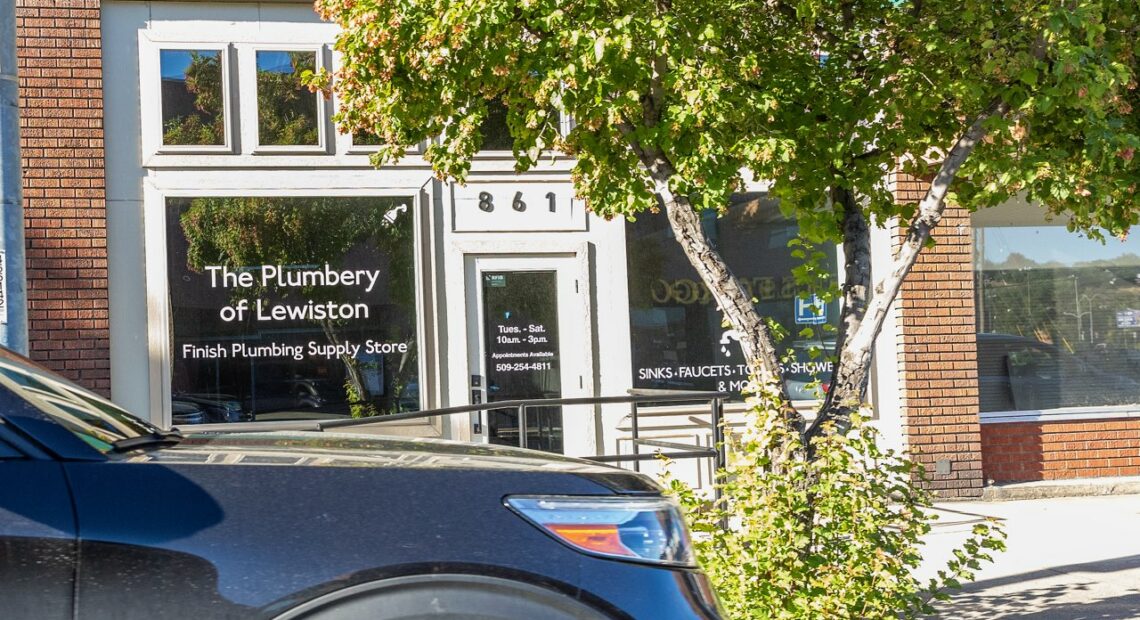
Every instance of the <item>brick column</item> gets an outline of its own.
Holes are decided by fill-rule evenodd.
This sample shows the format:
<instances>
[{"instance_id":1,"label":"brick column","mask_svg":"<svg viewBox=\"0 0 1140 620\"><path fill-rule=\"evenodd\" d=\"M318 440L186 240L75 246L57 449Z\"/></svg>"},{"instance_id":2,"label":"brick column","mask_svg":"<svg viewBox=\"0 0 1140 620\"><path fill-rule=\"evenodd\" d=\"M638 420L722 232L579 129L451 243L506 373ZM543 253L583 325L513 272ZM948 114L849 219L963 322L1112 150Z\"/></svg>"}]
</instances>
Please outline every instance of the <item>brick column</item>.
<instances>
[{"instance_id":1,"label":"brick column","mask_svg":"<svg viewBox=\"0 0 1140 620\"><path fill-rule=\"evenodd\" d=\"M20 121L27 256L29 349L33 358L91 388L109 394L110 381L102 72L99 0L17 0L17 46L20 93Z\"/></svg>"},{"instance_id":2,"label":"brick column","mask_svg":"<svg viewBox=\"0 0 1140 620\"><path fill-rule=\"evenodd\" d=\"M901 336L898 351L902 382L900 387L903 406L904 431L912 456L925 466L930 480L929 487L943 497L971 497L980 496L983 484L978 392L974 289L972 263L972 231L969 214L965 209L948 208L934 235L938 244L923 251L899 294ZM898 173L892 179L896 196L901 200L917 202L924 195L927 184ZM939 474L939 465L949 466L949 473Z\"/></svg>"}]
</instances>

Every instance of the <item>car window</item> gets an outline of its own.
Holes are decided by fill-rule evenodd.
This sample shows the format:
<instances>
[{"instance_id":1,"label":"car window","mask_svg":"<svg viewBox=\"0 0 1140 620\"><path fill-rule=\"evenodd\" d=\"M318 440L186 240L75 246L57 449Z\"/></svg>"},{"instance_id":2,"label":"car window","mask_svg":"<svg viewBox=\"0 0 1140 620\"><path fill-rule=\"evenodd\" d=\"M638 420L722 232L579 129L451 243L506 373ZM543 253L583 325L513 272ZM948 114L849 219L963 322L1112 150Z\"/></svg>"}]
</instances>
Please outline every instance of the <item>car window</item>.
<instances>
[{"instance_id":1,"label":"car window","mask_svg":"<svg viewBox=\"0 0 1140 620\"><path fill-rule=\"evenodd\" d=\"M1010 374L1016 376L1025 376L1029 375L1044 378L1053 378L1060 366L1057 360L1049 351L1035 347L1025 347L1018 350L1014 350L1009 353Z\"/></svg>"},{"instance_id":2,"label":"car window","mask_svg":"<svg viewBox=\"0 0 1140 620\"><path fill-rule=\"evenodd\" d=\"M112 443L118 440L157 433L158 429L139 419L105 399L15 356L5 354L0 356L0 382L93 447L105 453L112 449Z\"/></svg>"}]
</instances>

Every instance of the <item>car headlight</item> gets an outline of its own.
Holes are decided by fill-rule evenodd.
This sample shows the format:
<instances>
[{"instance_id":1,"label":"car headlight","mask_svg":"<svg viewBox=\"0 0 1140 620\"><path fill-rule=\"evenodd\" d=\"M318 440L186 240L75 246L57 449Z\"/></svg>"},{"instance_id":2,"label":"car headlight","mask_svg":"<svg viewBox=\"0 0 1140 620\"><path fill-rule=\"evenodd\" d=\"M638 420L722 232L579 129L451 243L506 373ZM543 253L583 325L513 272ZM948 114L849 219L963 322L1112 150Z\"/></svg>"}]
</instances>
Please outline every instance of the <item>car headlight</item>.
<instances>
[{"instance_id":1,"label":"car headlight","mask_svg":"<svg viewBox=\"0 0 1140 620\"><path fill-rule=\"evenodd\" d=\"M696 566L688 531L675 500L662 497L514 496L505 499L507 506L551 536L580 551L609 558L688 567Z\"/></svg>"}]
</instances>

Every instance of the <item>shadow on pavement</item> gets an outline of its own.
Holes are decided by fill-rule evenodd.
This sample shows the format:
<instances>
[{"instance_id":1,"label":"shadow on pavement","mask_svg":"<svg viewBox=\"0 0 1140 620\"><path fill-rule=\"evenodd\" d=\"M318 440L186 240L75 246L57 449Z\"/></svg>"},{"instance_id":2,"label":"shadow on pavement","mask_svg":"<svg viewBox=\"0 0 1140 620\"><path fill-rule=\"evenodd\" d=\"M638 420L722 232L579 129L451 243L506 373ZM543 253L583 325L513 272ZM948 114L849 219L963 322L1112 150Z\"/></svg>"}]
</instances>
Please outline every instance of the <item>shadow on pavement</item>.
<instances>
[{"instance_id":1,"label":"shadow on pavement","mask_svg":"<svg viewBox=\"0 0 1140 620\"><path fill-rule=\"evenodd\" d=\"M1059 566L972 583L952 594L952 599L936 605L940 615L935 617L959 620L1023 619L1036 620L1127 620L1140 618L1140 554L1108 560ZM1131 571L1135 573L1113 575Z\"/></svg>"}]
</instances>

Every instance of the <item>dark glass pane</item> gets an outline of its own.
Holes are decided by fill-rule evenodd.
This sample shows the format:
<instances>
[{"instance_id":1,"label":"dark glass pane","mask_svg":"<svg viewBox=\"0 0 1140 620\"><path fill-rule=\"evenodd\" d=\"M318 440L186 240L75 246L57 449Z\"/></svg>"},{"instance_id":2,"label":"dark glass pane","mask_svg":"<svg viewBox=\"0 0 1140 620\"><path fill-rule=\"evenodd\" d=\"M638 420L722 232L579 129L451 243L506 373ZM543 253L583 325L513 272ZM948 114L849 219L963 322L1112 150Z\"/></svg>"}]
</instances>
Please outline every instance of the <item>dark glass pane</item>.
<instances>
[{"instance_id":1,"label":"dark glass pane","mask_svg":"<svg viewBox=\"0 0 1140 620\"><path fill-rule=\"evenodd\" d=\"M374 133L362 132L352 134L352 142L353 146L380 146L384 144L384 139Z\"/></svg>"},{"instance_id":2,"label":"dark glass pane","mask_svg":"<svg viewBox=\"0 0 1140 620\"><path fill-rule=\"evenodd\" d=\"M1140 404L1140 239L1108 239L1104 244L1084 239L1058 226L1010 226L979 226L975 233L976 272L975 279L980 406L983 412Z\"/></svg>"},{"instance_id":3,"label":"dark glass pane","mask_svg":"<svg viewBox=\"0 0 1140 620\"><path fill-rule=\"evenodd\" d=\"M315 52L258 51L256 55L259 141L261 145L319 145L318 121L318 96L301 83L301 74L305 71L315 71Z\"/></svg>"},{"instance_id":4,"label":"dark glass pane","mask_svg":"<svg viewBox=\"0 0 1140 620\"><path fill-rule=\"evenodd\" d=\"M626 227L634 388L739 391L748 377L736 333L722 327L723 315L675 240L665 216L646 214ZM839 302L826 303L796 288L791 270L803 261L792 256L787 243L798 235L797 224L781 215L776 201L758 193L735 195L726 214L718 218L714 212L702 212L704 230L755 301L758 312L779 322L791 334L779 344L780 350L793 349L794 357L785 367L788 391L793 400L815 399L822 395L815 382L828 380L833 363L827 358L834 350L834 337L823 331L824 323L837 324ZM836 274L835 246L817 248L828 255L824 267ZM811 339L798 335L807 327L815 328Z\"/></svg>"},{"instance_id":5,"label":"dark glass pane","mask_svg":"<svg viewBox=\"0 0 1140 620\"><path fill-rule=\"evenodd\" d=\"M494 150L511 151L513 147L513 141L507 123L507 109L500 101L491 101L487 103L488 113L481 127L483 138L482 150Z\"/></svg>"},{"instance_id":6,"label":"dark glass pane","mask_svg":"<svg viewBox=\"0 0 1140 620\"><path fill-rule=\"evenodd\" d=\"M168 264L173 325L172 388L177 413L187 419L205 417L209 422L372 415L419 410L419 394L414 283L413 226L410 198L241 197L235 198L179 198L167 200Z\"/></svg>"},{"instance_id":7,"label":"dark glass pane","mask_svg":"<svg viewBox=\"0 0 1140 620\"><path fill-rule=\"evenodd\" d=\"M551 271L527 271L523 272L485 272L481 275L484 302L485 367L487 374L488 402L550 398L558 398L562 395L558 341L559 335L557 305L556 273ZM528 408L525 430L527 447L555 452L563 452L562 416L560 407ZM488 417L491 443L519 446L518 410L490 410Z\"/></svg>"},{"instance_id":8,"label":"dark glass pane","mask_svg":"<svg viewBox=\"0 0 1140 620\"><path fill-rule=\"evenodd\" d=\"M224 145L224 106L222 60L222 53L217 50L160 50L160 57L162 121L163 125L163 145Z\"/></svg>"}]
</instances>

